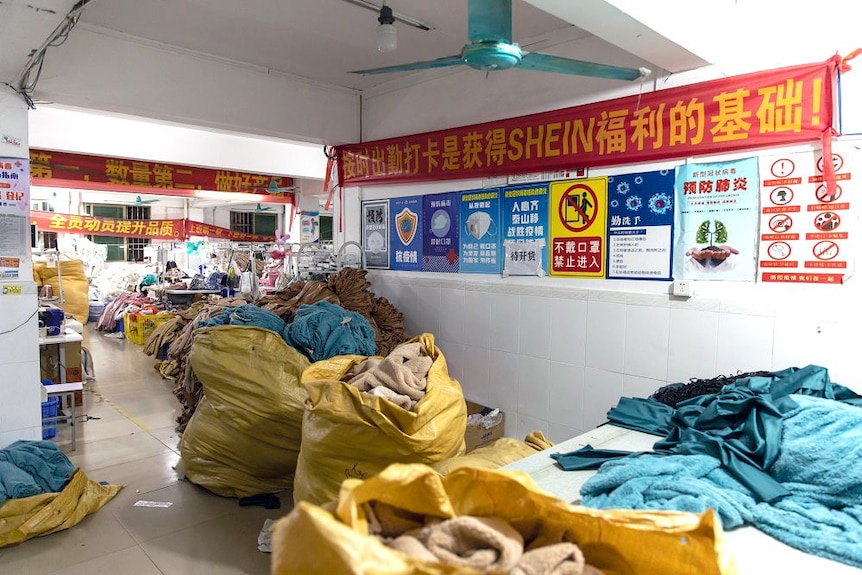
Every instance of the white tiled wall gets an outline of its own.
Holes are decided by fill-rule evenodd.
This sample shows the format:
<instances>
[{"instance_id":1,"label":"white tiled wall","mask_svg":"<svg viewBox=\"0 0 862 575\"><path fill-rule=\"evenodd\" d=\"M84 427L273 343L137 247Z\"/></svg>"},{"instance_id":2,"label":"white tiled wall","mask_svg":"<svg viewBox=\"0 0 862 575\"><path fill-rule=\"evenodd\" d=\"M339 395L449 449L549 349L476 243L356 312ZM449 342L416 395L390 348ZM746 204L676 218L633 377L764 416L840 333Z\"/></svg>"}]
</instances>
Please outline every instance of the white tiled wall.
<instances>
[{"instance_id":1,"label":"white tiled wall","mask_svg":"<svg viewBox=\"0 0 862 575\"><path fill-rule=\"evenodd\" d=\"M862 376L856 362L861 321L858 288L836 287L815 293L797 290L778 302L779 290L773 290L754 302L743 289L740 297L719 296L734 286L724 286L709 296L682 300L659 294L569 288L559 280L547 279L547 286L432 276L406 276L395 272L373 271L368 275L376 294L388 297L404 314L408 333L431 332L446 356L452 376L460 381L467 399L502 409L506 415L506 436L520 438L537 428L554 441L561 441L604 423L607 411L623 396L645 397L667 383L754 370L775 370L812 363L829 368L832 380L862 392Z\"/></svg>"}]
</instances>

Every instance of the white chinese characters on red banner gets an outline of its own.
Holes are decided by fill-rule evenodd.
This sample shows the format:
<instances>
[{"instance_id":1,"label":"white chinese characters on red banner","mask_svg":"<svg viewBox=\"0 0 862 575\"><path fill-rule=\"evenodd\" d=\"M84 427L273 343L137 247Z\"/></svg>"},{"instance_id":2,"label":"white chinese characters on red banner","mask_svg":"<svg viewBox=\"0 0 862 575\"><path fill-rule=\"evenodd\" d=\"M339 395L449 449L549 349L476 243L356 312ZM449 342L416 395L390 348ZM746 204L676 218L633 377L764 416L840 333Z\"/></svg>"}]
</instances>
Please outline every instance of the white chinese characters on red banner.
<instances>
[{"instance_id":1,"label":"white chinese characters on red banner","mask_svg":"<svg viewBox=\"0 0 862 575\"><path fill-rule=\"evenodd\" d=\"M853 205L851 191L859 183L859 152L855 147L834 145L831 160L835 170L836 184L833 191L825 184L823 171L824 159L821 151L761 157L760 169L762 184L759 263L760 280L766 282L813 283L840 284L853 274L852 236L855 230L851 229Z\"/></svg>"}]
</instances>

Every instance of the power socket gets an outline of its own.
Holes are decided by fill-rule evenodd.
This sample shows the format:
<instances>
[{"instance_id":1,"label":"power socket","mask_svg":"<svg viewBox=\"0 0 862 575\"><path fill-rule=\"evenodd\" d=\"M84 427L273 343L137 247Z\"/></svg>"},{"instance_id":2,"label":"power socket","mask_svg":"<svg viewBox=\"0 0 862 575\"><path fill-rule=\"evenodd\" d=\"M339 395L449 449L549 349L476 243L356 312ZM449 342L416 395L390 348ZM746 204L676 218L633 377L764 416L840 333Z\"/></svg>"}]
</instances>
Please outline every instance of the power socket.
<instances>
[{"instance_id":1,"label":"power socket","mask_svg":"<svg viewBox=\"0 0 862 575\"><path fill-rule=\"evenodd\" d=\"M692 297L694 292L694 280L674 280L672 287L672 295L680 297Z\"/></svg>"}]
</instances>

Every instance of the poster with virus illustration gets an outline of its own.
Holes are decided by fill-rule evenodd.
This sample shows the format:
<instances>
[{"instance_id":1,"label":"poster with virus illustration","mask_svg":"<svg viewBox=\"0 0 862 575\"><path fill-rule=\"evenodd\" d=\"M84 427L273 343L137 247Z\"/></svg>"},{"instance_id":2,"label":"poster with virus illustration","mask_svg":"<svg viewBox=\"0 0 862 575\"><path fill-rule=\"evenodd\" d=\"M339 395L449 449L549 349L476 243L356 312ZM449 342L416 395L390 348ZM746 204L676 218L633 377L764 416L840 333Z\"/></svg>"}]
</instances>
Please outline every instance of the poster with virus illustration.
<instances>
[{"instance_id":1,"label":"poster with virus illustration","mask_svg":"<svg viewBox=\"0 0 862 575\"><path fill-rule=\"evenodd\" d=\"M608 181L607 279L617 279L671 280L671 276L674 209L674 170L661 170L641 173L611 176Z\"/></svg>"},{"instance_id":2,"label":"poster with virus illustration","mask_svg":"<svg viewBox=\"0 0 862 575\"><path fill-rule=\"evenodd\" d=\"M676 167L674 189L675 211L673 274L675 279L755 281L758 244L759 196L760 183L757 157L724 162L683 165Z\"/></svg>"},{"instance_id":3,"label":"poster with virus illustration","mask_svg":"<svg viewBox=\"0 0 862 575\"><path fill-rule=\"evenodd\" d=\"M406 271L422 271L422 196L417 196L394 198L389 200L390 214L390 269Z\"/></svg>"}]
</instances>

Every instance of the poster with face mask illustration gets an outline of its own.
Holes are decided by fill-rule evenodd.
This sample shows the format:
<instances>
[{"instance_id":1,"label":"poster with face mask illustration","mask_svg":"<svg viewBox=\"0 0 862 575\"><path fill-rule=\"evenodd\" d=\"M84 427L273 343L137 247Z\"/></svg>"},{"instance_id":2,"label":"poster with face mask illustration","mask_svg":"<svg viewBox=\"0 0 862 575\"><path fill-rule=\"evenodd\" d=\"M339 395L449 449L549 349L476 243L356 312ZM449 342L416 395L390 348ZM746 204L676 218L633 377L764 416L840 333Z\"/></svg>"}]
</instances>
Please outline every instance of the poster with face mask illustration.
<instances>
[{"instance_id":1,"label":"poster with face mask illustration","mask_svg":"<svg viewBox=\"0 0 862 575\"><path fill-rule=\"evenodd\" d=\"M460 214L462 223L460 247L460 273L483 273L500 274L502 268L500 226L499 228L500 210L500 189L486 189L462 192Z\"/></svg>"},{"instance_id":2,"label":"poster with face mask illustration","mask_svg":"<svg viewBox=\"0 0 862 575\"><path fill-rule=\"evenodd\" d=\"M390 199L390 228L391 232L390 239L391 247L390 268L394 270L421 271L423 259L422 206L422 196L417 196Z\"/></svg>"},{"instance_id":3,"label":"poster with face mask illustration","mask_svg":"<svg viewBox=\"0 0 862 575\"><path fill-rule=\"evenodd\" d=\"M365 258L366 268L380 268L385 269L389 267L389 200L362 201L363 225L363 247Z\"/></svg>"},{"instance_id":4,"label":"poster with face mask illustration","mask_svg":"<svg viewBox=\"0 0 862 575\"><path fill-rule=\"evenodd\" d=\"M460 192L450 192L446 193L423 196L423 256L422 271L457 273L459 269L460 205Z\"/></svg>"}]
</instances>

